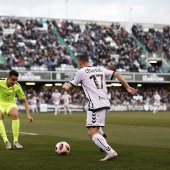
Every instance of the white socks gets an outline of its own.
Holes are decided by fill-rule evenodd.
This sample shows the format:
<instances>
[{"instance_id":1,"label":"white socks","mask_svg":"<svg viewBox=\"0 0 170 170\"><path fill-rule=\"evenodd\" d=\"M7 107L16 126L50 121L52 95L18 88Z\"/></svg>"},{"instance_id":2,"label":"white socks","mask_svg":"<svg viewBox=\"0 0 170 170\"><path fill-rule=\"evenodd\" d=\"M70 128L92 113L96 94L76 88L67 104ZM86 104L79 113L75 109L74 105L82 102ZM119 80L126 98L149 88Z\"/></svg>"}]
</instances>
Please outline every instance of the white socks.
<instances>
[{"instance_id":1,"label":"white socks","mask_svg":"<svg viewBox=\"0 0 170 170\"><path fill-rule=\"evenodd\" d=\"M67 108L64 108L65 116L67 113Z\"/></svg>"},{"instance_id":2,"label":"white socks","mask_svg":"<svg viewBox=\"0 0 170 170\"><path fill-rule=\"evenodd\" d=\"M104 132L100 126L99 130L99 134L102 135L104 134Z\"/></svg>"},{"instance_id":3,"label":"white socks","mask_svg":"<svg viewBox=\"0 0 170 170\"><path fill-rule=\"evenodd\" d=\"M56 105L55 107L55 113L59 112L58 111L58 107Z\"/></svg>"},{"instance_id":4,"label":"white socks","mask_svg":"<svg viewBox=\"0 0 170 170\"><path fill-rule=\"evenodd\" d=\"M114 152L115 152L107 143L106 139L101 135L100 134L96 134L94 135L93 135L92 139L97 146L102 149L108 154L110 154Z\"/></svg>"}]
</instances>

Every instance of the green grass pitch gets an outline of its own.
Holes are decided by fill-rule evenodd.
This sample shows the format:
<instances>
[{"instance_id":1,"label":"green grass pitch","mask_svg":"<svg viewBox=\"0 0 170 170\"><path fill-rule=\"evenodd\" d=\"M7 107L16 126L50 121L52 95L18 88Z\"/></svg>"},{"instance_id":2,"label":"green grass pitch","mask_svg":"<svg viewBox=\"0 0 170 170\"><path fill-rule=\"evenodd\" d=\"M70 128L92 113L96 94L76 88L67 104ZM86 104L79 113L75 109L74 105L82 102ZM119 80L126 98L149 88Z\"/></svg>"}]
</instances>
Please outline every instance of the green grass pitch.
<instances>
[{"instance_id":1,"label":"green grass pitch","mask_svg":"<svg viewBox=\"0 0 170 170\"><path fill-rule=\"evenodd\" d=\"M13 149L9 150L5 149L2 138L0 142L0 169L15 170L35 170L110 170L170 170L170 112L158 112L156 115L151 112L110 112L106 117L106 125L104 129L108 136L107 141L118 153L118 159L115 161L100 162L99 160L105 157L105 153L99 152L99 148L91 141L87 135L87 130L85 126L86 113L74 113L71 115L65 115L61 113L55 116L51 113L32 114L35 120L33 124L29 124L25 114L21 113L20 118L21 126L20 131L21 132L19 139L24 148L20 150ZM68 156L60 156L56 154L54 150L55 144L60 141L65 141L69 143L72 148ZM11 123L11 119L5 116L4 122L9 139L12 143ZM26 134L28 133L38 134L36 135Z\"/></svg>"}]
</instances>

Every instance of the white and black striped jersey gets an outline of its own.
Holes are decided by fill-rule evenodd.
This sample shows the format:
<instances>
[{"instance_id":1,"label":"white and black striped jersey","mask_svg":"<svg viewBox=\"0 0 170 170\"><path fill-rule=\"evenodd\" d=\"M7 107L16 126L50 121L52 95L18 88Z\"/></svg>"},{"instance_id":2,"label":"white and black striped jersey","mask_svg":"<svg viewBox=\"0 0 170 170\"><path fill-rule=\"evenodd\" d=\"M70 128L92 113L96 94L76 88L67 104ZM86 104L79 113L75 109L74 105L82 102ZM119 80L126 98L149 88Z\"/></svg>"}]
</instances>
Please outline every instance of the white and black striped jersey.
<instances>
[{"instance_id":1,"label":"white and black striped jersey","mask_svg":"<svg viewBox=\"0 0 170 170\"><path fill-rule=\"evenodd\" d=\"M108 70L104 68L95 67L91 66L93 67L88 66L90 67L84 67L77 71L74 77L70 82L72 85L77 86L80 82L82 86L85 94L88 100L88 108L93 111L104 108L110 108L110 102L107 93L106 83L106 79L107 77L111 79L113 78L114 71Z\"/></svg>"}]
</instances>

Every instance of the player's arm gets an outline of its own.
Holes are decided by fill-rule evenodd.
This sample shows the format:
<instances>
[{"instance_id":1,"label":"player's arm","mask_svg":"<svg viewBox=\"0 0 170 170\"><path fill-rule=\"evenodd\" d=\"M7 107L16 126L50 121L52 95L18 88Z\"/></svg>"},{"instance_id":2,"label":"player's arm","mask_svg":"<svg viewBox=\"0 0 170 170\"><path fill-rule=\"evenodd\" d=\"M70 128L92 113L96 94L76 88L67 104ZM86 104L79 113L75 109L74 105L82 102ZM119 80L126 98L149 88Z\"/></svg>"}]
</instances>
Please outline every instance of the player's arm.
<instances>
[{"instance_id":1,"label":"player's arm","mask_svg":"<svg viewBox=\"0 0 170 170\"><path fill-rule=\"evenodd\" d=\"M30 122L34 122L34 120L30 115L28 102L26 98L24 98L23 100L22 98L23 104L24 106L26 111L27 117L29 121Z\"/></svg>"},{"instance_id":2,"label":"player's arm","mask_svg":"<svg viewBox=\"0 0 170 170\"><path fill-rule=\"evenodd\" d=\"M62 87L63 88L65 88L63 89L70 91L68 90L72 89L73 85L69 82L65 82Z\"/></svg>"},{"instance_id":3,"label":"player's arm","mask_svg":"<svg viewBox=\"0 0 170 170\"><path fill-rule=\"evenodd\" d=\"M74 87L74 86L78 86L78 85L81 80L82 76L81 70L78 70L71 81L69 82L65 82L62 87L63 88L68 91Z\"/></svg>"},{"instance_id":4,"label":"player's arm","mask_svg":"<svg viewBox=\"0 0 170 170\"><path fill-rule=\"evenodd\" d=\"M17 94L19 98L19 99L23 101L23 104L25 108L28 120L30 121L28 122L34 122L34 120L30 115L29 111L29 107L28 102L24 93L22 89L22 88L19 83L17 83L19 90L18 88Z\"/></svg>"},{"instance_id":5,"label":"player's arm","mask_svg":"<svg viewBox=\"0 0 170 170\"><path fill-rule=\"evenodd\" d=\"M129 86L129 85L122 75L120 73L116 72L114 73L114 77L116 77L124 86L129 93L133 95L134 94L137 92L137 89L135 89Z\"/></svg>"}]
</instances>

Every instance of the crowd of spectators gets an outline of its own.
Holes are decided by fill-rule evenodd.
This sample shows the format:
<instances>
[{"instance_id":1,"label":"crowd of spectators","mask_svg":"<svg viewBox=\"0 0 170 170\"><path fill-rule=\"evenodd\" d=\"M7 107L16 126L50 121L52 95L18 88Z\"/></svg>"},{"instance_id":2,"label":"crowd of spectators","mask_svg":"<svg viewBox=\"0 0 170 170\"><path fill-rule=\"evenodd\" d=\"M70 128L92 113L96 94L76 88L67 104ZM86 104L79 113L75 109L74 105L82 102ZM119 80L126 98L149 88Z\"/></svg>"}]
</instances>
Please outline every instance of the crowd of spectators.
<instances>
[{"instance_id":1,"label":"crowd of spectators","mask_svg":"<svg viewBox=\"0 0 170 170\"><path fill-rule=\"evenodd\" d=\"M4 69L9 70L13 67L17 66L18 67L28 70L34 66L43 66L50 71L54 71L55 67L59 67L62 64L70 64L70 57L68 60L68 52L64 46L59 43L57 38L53 29L53 21L32 19L26 19L22 21L18 19L1 17L0 20L0 55L6 58L7 63Z\"/></svg>"},{"instance_id":2,"label":"crowd of spectators","mask_svg":"<svg viewBox=\"0 0 170 170\"><path fill-rule=\"evenodd\" d=\"M163 54L170 61L170 26L163 27L162 31L151 28L146 31L140 24L132 25L132 32L135 38L124 27L119 24L112 23L111 25L100 25L96 23L86 23L84 26L73 22L40 19L36 19L5 17L0 17L0 56L5 57L7 64L4 66L0 65L0 69L10 70L16 66L23 69L30 70L34 66L38 66L45 69L41 69L43 70L55 71L55 68L61 66L61 64L66 64L76 66L75 61L71 58L68 50L65 45L61 45L56 35L56 29L68 47L73 52L75 56L82 53L87 53L92 64L94 65L107 67L110 69L115 69L120 71L135 72L149 71L143 63L142 61L145 55L142 48L137 45L136 38L143 44L148 52L153 56L156 54L159 56Z\"/></svg>"},{"instance_id":3,"label":"crowd of spectators","mask_svg":"<svg viewBox=\"0 0 170 170\"><path fill-rule=\"evenodd\" d=\"M54 20L32 19L25 19L0 17L0 53L7 61L7 65L2 69L10 69L15 66L29 70L34 66L45 66L43 67L50 71L55 71L55 68L60 66L62 64L74 65L76 67L75 61L70 58L68 50L65 46L60 44L56 35L55 31L57 30L68 46L73 52L75 56L81 53L87 53L92 64L95 65L103 66L119 70L133 72L138 72L142 70L142 69L146 69L141 60L142 60L141 55L143 55L142 49L138 47L136 42L134 38L123 27L118 24L114 24L114 23L109 26L99 25L95 23L86 24L86 25L75 24L71 22L66 21L58 22Z\"/></svg>"},{"instance_id":4,"label":"crowd of spectators","mask_svg":"<svg viewBox=\"0 0 170 170\"><path fill-rule=\"evenodd\" d=\"M138 46L134 38L127 32L125 28L124 28L118 24L113 23L109 26L99 25L95 23L88 23L83 26L66 21L62 21L62 22L57 24L57 29L64 40L76 55L78 55L82 53L86 53L89 57L92 64L96 66L103 66L118 70L133 72L138 72L143 69L146 69L142 62L142 55L144 55L142 48L138 47Z\"/></svg>"},{"instance_id":5,"label":"crowd of spectators","mask_svg":"<svg viewBox=\"0 0 170 170\"><path fill-rule=\"evenodd\" d=\"M163 27L163 29L161 30L157 30L153 28L148 28L150 29L146 30L139 24L137 24L132 26L132 31L136 38L143 44L144 44L149 53L152 54L153 57L155 54L162 57L162 54L166 54L165 55L168 60L170 60L170 27L168 26Z\"/></svg>"},{"instance_id":6,"label":"crowd of spectators","mask_svg":"<svg viewBox=\"0 0 170 170\"><path fill-rule=\"evenodd\" d=\"M163 70L162 65L150 65L148 68L148 72L151 73L163 73L164 72L164 68Z\"/></svg>"},{"instance_id":7,"label":"crowd of spectators","mask_svg":"<svg viewBox=\"0 0 170 170\"><path fill-rule=\"evenodd\" d=\"M4 66L0 65L0 69L9 70L16 67L27 70L31 70L35 66L39 67L39 70L45 70L54 71L63 64L70 65L77 67L73 58L70 57L69 48L73 53L76 56L82 53L86 53L89 57L91 64L97 66L103 66L113 70L132 72L145 72L149 71L143 61L145 57L145 51L136 43L136 38L145 46L147 51L153 55L156 54L165 54L166 58L170 61L170 27L164 27L162 31L151 28L146 31L140 24L132 25L132 31L133 35L126 30L126 28L117 23L113 23L109 25L101 25L94 23L79 24L68 21L63 21L40 19L17 18L11 17L0 17L0 56L5 57L7 64ZM57 31L67 45L61 45L57 37L56 31ZM157 68L155 68L155 72L157 72ZM160 72L160 68L158 68L158 72Z\"/></svg>"}]
</instances>

